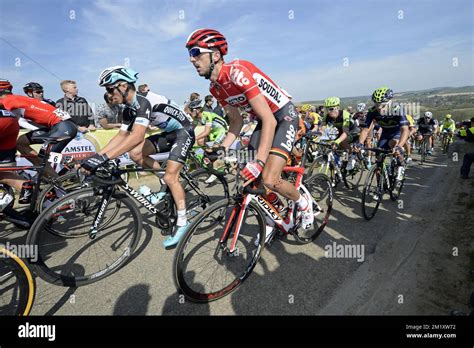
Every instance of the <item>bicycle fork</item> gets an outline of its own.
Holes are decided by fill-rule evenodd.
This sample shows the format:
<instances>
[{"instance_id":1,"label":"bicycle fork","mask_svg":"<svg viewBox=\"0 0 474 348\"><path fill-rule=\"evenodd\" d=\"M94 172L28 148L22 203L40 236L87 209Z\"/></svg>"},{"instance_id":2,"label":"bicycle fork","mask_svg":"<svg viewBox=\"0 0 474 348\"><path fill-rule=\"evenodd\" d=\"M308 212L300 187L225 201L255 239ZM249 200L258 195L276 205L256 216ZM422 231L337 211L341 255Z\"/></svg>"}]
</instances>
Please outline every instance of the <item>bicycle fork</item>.
<instances>
[{"instance_id":1,"label":"bicycle fork","mask_svg":"<svg viewBox=\"0 0 474 348\"><path fill-rule=\"evenodd\" d=\"M95 239L96 236L98 232L98 228L104 218L105 212L113 192L113 185L110 187L102 187L98 194L100 194L102 190L104 190L101 202L100 207L97 212L94 219L93 225L90 227L89 234L90 239Z\"/></svg>"}]
</instances>

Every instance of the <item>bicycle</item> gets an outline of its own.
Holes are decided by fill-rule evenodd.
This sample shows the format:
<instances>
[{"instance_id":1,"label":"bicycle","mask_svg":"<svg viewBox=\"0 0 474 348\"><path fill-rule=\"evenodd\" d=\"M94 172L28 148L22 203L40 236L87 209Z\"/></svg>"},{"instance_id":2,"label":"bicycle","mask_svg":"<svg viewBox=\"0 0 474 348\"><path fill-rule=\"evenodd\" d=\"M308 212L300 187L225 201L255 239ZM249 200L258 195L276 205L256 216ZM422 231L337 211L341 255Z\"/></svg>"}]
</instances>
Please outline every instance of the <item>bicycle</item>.
<instances>
[{"instance_id":1,"label":"bicycle","mask_svg":"<svg viewBox=\"0 0 474 348\"><path fill-rule=\"evenodd\" d=\"M387 156L392 154L392 150L387 150L376 148L364 148L364 150L373 152L377 154L375 166L372 167L367 176L362 194L362 211L363 217L367 220L371 220L375 215L385 192L388 192L392 201L397 200L401 193L404 185L405 177L406 162L401 166L396 157L393 155L389 165L384 162ZM375 204L372 208L371 204Z\"/></svg>"},{"instance_id":2,"label":"bicycle","mask_svg":"<svg viewBox=\"0 0 474 348\"><path fill-rule=\"evenodd\" d=\"M16 226L23 229L27 229L31 227L32 221L41 211L49 201L55 200L58 196L47 195L54 190L59 195L64 195L65 193L77 188L81 184L82 180L77 171L72 171L57 178L48 178L44 176L45 167L48 161L58 164L62 161L62 156L56 153L52 153L51 149L53 145L67 138L67 137L52 138L45 136L33 136L33 140L39 140L43 141L44 154L42 163L38 166L8 166L0 167L0 172L33 171L38 172L33 181L33 189L28 207L26 209L27 215L22 215L11 206L7 207L0 213L0 217L12 223ZM5 184L0 184L3 190L13 193L12 188ZM40 191L40 186L44 181L49 186L44 190Z\"/></svg>"},{"instance_id":3,"label":"bicycle","mask_svg":"<svg viewBox=\"0 0 474 348\"><path fill-rule=\"evenodd\" d=\"M38 257L36 262L32 263L35 273L47 282L68 286L80 286L92 283L111 275L125 265L131 259L140 239L142 228L142 216L137 207L144 206L155 219L155 225L159 227L164 235L170 234L177 220L177 213L173 198L168 189L162 200L154 205L144 196L135 190L122 178L122 174L138 171L155 172L160 178L165 174L165 169L119 168L115 161L110 161L104 170L91 176L94 186L70 193L55 202L41 213L31 228L27 236L27 244L38 246ZM198 185L207 178L209 171L203 169L189 173L186 168L179 173L186 196L188 218L190 221L213 202L229 196L227 183L221 174L214 172L221 186L214 190L216 197L205 193ZM215 222L209 220L207 225L202 225L201 230L212 227Z\"/></svg>"},{"instance_id":4,"label":"bicycle","mask_svg":"<svg viewBox=\"0 0 474 348\"><path fill-rule=\"evenodd\" d=\"M419 152L421 156L420 159L420 165L423 165L428 155L429 147L429 139L432 134L421 134L423 138L421 142Z\"/></svg>"},{"instance_id":5,"label":"bicycle","mask_svg":"<svg viewBox=\"0 0 474 348\"><path fill-rule=\"evenodd\" d=\"M452 141L452 133L444 129L441 135L441 142L442 152L446 154L448 153L449 147Z\"/></svg>"},{"instance_id":6,"label":"bicycle","mask_svg":"<svg viewBox=\"0 0 474 348\"><path fill-rule=\"evenodd\" d=\"M327 175L331 180L334 189L342 182L347 189L352 190L359 186L363 176L363 172L368 169L368 160L362 153L352 154L353 166L351 169L347 169L348 161L350 160L347 151L334 149L332 143L316 142L319 148L313 161L313 163L309 170L311 174L315 172Z\"/></svg>"},{"instance_id":7,"label":"bicycle","mask_svg":"<svg viewBox=\"0 0 474 348\"><path fill-rule=\"evenodd\" d=\"M233 197L222 200L214 204L195 219L178 245L173 262L173 277L176 287L192 302L210 302L221 298L236 290L251 274L261 255L265 243L270 244L278 232L285 236L291 234L297 243L304 244L314 241L321 233L327 224L332 208L333 194L329 178L322 174L316 174L308 179L304 179L304 162L299 167L284 167L284 173L296 173L295 187L308 195L312 191L313 205L315 215L314 228L308 231L300 228L301 216L293 201L287 199L287 207L279 211L264 197L265 189L241 187L239 177L236 178L235 193ZM200 225L208 218L219 222L211 230L201 231ZM224 274L218 280L218 272ZM267 225L270 232L267 236Z\"/></svg>"},{"instance_id":8,"label":"bicycle","mask_svg":"<svg viewBox=\"0 0 474 348\"><path fill-rule=\"evenodd\" d=\"M28 316L34 303L36 288L35 280L30 271L26 263L16 255L3 247L0 247L0 316L12 315L19 316Z\"/></svg>"},{"instance_id":9,"label":"bicycle","mask_svg":"<svg viewBox=\"0 0 474 348\"><path fill-rule=\"evenodd\" d=\"M235 176L237 171L237 167L233 158L227 158L219 159L219 154L214 154L214 149L204 146L194 146L191 152L187 163L190 169L197 169L201 168L205 169L209 169L212 171L216 171L221 174L224 175L227 182L231 183L235 180ZM211 171L208 176L212 175ZM210 182L209 186L213 184Z\"/></svg>"}]
</instances>

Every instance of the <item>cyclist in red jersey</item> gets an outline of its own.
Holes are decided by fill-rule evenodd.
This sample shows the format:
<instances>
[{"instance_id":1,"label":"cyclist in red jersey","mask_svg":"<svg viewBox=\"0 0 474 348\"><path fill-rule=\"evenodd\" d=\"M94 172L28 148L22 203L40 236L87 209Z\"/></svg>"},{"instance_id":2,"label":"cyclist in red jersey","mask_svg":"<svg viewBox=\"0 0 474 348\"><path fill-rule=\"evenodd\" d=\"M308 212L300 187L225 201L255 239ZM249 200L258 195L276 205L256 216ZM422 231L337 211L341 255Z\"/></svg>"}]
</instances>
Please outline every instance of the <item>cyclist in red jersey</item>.
<instances>
[{"instance_id":1,"label":"cyclist in red jersey","mask_svg":"<svg viewBox=\"0 0 474 348\"><path fill-rule=\"evenodd\" d=\"M16 164L16 143L19 132L19 127L17 115L5 109L0 106L0 167L5 166L11 166ZM4 183L20 192L22 187L23 182L25 182L24 178L13 172L0 172L0 183ZM13 193L6 192L3 188L0 200L0 212L6 207L13 204L14 198ZM0 98L5 95L11 94L13 87L8 80L0 79Z\"/></svg>"},{"instance_id":2,"label":"cyclist in red jersey","mask_svg":"<svg viewBox=\"0 0 474 348\"><path fill-rule=\"evenodd\" d=\"M244 60L236 59L226 64L223 57L227 54L228 48L226 38L216 30L210 29L199 29L190 34L186 44L190 57L190 61L196 69L199 75L211 80L210 89L211 94L219 101L226 111L229 118L229 131L222 144L227 150L239 134L243 124L243 120L238 107L257 117L259 122L253 134L249 144L249 150L256 151L255 161L249 161L241 174L249 181L253 181L262 174L263 184L268 188L279 193L285 197L296 202L302 212L302 228L310 229L314 220L311 197L300 194L292 184L282 179L281 174L292 150L298 128L298 115L291 100L291 96L252 63Z\"/></svg>"},{"instance_id":3,"label":"cyclist in red jersey","mask_svg":"<svg viewBox=\"0 0 474 348\"><path fill-rule=\"evenodd\" d=\"M41 136L62 137L66 135L67 139L61 141L52 147L52 152L61 152L72 139L76 136L77 128L75 124L71 121L68 113L37 99L24 96L14 95L10 92L4 93L0 96L0 107L13 113L19 118L19 123L21 127L32 130L33 131L19 137L16 143L21 154L28 158L34 165L40 165L41 161L37 152L29 145L42 142L32 141L32 135ZM49 176L55 176L57 175L50 165L46 165L45 174Z\"/></svg>"}]
</instances>

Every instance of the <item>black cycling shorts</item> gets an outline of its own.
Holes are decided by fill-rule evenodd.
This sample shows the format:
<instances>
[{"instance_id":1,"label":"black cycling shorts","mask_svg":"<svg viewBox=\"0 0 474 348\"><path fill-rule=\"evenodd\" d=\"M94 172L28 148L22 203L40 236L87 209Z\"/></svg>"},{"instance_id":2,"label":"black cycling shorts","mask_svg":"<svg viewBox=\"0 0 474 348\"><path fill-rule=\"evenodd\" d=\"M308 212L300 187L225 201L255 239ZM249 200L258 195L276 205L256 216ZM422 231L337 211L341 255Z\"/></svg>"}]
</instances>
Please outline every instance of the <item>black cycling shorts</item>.
<instances>
[{"instance_id":1,"label":"black cycling shorts","mask_svg":"<svg viewBox=\"0 0 474 348\"><path fill-rule=\"evenodd\" d=\"M169 159L170 160L180 163L184 165L189 154L195 141L195 135L193 129L187 129L181 128L181 129L168 133L162 133L153 135L147 138L154 146L156 150L156 153L170 152Z\"/></svg>"},{"instance_id":2,"label":"black cycling shorts","mask_svg":"<svg viewBox=\"0 0 474 348\"><path fill-rule=\"evenodd\" d=\"M56 138L67 136L67 139L63 140L52 146L51 152L61 152L67 145L70 141L76 137L77 131L77 126L70 120L66 120L58 123L49 129L40 129L27 133L26 136L31 144L40 144L44 143L40 140L31 139L34 136L44 136Z\"/></svg>"},{"instance_id":3,"label":"black cycling shorts","mask_svg":"<svg viewBox=\"0 0 474 348\"><path fill-rule=\"evenodd\" d=\"M274 137L270 154L279 156L288 161L294 144L299 124L299 118L292 102L289 102L274 114L277 121ZM248 147L249 150L257 151L260 140L262 125L260 119L251 137Z\"/></svg>"},{"instance_id":4,"label":"black cycling shorts","mask_svg":"<svg viewBox=\"0 0 474 348\"><path fill-rule=\"evenodd\" d=\"M9 150L4 149L0 150L0 166L7 166L16 165L16 152L17 152L16 148L12 148L14 149L7 149Z\"/></svg>"}]
</instances>

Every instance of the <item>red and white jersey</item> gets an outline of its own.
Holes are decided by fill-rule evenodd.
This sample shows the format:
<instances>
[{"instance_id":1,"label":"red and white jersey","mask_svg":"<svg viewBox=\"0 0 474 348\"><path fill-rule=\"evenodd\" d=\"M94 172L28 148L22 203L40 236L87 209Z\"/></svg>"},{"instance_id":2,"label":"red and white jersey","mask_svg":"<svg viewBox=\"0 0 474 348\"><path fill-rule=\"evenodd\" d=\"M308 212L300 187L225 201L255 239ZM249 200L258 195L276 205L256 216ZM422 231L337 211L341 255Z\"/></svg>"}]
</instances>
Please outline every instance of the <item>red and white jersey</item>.
<instances>
[{"instance_id":1,"label":"red and white jersey","mask_svg":"<svg viewBox=\"0 0 474 348\"><path fill-rule=\"evenodd\" d=\"M22 117L35 124L40 126L50 128L63 120L70 118L69 114L58 109L45 102L32 98L24 96L12 95L6 95L0 102L0 103L4 105L5 109L10 111L16 114L20 117Z\"/></svg>"},{"instance_id":2,"label":"red and white jersey","mask_svg":"<svg viewBox=\"0 0 474 348\"><path fill-rule=\"evenodd\" d=\"M235 107L240 107L251 114L256 115L249 103L250 100L260 94L264 96L272 112L275 113L288 103L292 97L265 74L250 62L243 60L236 59L228 63L223 64L216 82L211 84L210 89L211 94L220 102L223 107L230 104Z\"/></svg>"}]
</instances>

